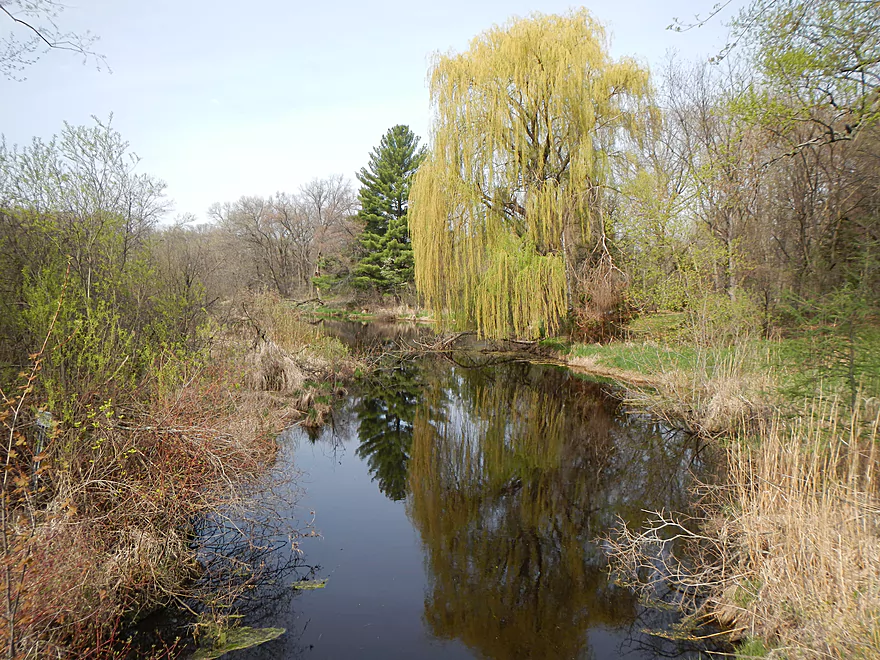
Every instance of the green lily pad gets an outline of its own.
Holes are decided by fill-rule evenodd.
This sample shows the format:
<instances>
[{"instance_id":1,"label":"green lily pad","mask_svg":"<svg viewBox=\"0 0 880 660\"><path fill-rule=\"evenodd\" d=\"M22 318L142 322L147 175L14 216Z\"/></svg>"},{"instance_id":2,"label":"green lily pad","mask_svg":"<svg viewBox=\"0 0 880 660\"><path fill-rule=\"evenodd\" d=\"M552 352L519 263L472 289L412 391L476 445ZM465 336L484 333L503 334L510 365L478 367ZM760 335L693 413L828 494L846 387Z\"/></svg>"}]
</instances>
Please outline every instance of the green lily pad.
<instances>
[{"instance_id":1,"label":"green lily pad","mask_svg":"<svg viewBox=\"0 0 880 660\"><path fill-rule=\"evenodd\" d=\"M240 627L226 631L225 643L221 645L215 644L206 648L201 648L192 656L192 660L214 660L232 651L254 647L277 638L287 631L283 628L260 628Z\"/></svg>"}]
</instances>

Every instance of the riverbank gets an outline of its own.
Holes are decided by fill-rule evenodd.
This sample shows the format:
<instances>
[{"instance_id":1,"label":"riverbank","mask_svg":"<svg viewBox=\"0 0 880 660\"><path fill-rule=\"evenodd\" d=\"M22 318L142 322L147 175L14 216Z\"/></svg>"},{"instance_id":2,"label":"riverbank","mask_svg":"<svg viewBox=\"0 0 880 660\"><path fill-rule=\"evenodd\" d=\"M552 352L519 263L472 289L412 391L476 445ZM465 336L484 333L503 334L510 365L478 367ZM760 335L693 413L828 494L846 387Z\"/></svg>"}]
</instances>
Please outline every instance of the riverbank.
<instances>
[{"instance_id":1,"label":"riverbank","mask_svg":"<svg viewBox=\"0 0 880 660\"><path fill-rule=\"evenodd\" d=\"M726 483L700 488L701 514L695 518L657 511L647 525L637 528L624 526L610 542L614 564L622 580L651 598L659 583L670 584L681 594L680 604L697 628L707 620L716 620L741 642L740 657L869 658L880 656L880 489L877 481L880 374L880 331L870 326L843 333L837 328L807 328L775 341L746 337L721 345L700 346L669 333L668 323L660 323L663 332L631 332L626 340L605 345L550 344L573 369L621 381L627 405L720 443L727 453ZM678 553L666 552L676 542Z\"/></svg>"},{"instance_id":2,"label":"riverbank","mask_svg":"<svg viewBox=\"0 0 880 660\"><path fill-rule=\"evenodd\" d=\"M28 477L26 462L20 469L13 448L32 444L38 426L31 410L40 384L42 355L35 355L20 396L6 399L3 417L10 445L4 479L3 534L4 622L0 635L9 657L108 657L126 653L138 640L128 638L134 623L154 610L171 606L189 611L203 637L214 632L237 598L260 579L262 564L231 556L208 562L194 525L206 517L248 512L255 504L248 494L276 457L275 434L294 423L317 428L324 422L337 391L360 367L340 342L322 335L319 330L293 316L274 298L255 298L224 326L208 326L201 350L159 355L141 380L101 391L99 402L71 423L56 417L45 433L46 445L35 458L35 476ZM150 653L155 657L172 656L184 643L174 638L157 642Z\"/></svg>"},{"instance_id":3,"label":"riverbank","mask_svg":"<svg viewBox=\"0 0 880 660\"><path fill-rule=\"evenodd\" d=\"M880 651L876 622L880 607L876 478L877 402L860 393L855 415L845 401L847 374L836 380L837 404L827 383L814 382L817 398L794 400L790 387L797 380L804 393L807 375L782 368L781 356L803 356L809 345L760 340L704 349L656 335L597 346L546 341L522 347L578 372L621 382L627 404L719 442L728 453L727 482L720 487L700 487L699 515L682 518L664 512L624 527L608 541L619 578L648 597L656 594L654 579L674 584L684 596L680 602L695 628L709 619L722 623L735 639L748 641L739 651L744 658L783 650L791 657L869 657ZM335 397L347 380L369 369L317 326L292 313L288 302L258 298L219 331L201 363L168 361L156 375L149 406L98 417L92 433L100 458L87 480L69 506L58 494L23 545L40 566L23 572L20 641L62 656L99 655L126 647L119 635L135 617L168 604L191 607L204 645L209 646L225 637L225 617L236 598L260 579L259 568L236 563L239 574L221 592L192 589L203 575L187 531L194 517L246 506L245 492L275 459L275 433L289 423L318 428L328 417ZM76 566L57 561L62 547L75 547ZM153 656L172 655L182 642L168 641ZM666 553L672 535L685 549ZM663 571L645 572L664 556ZM42 637L25 632L35 622ZM33 550L50 537L44 551Z\"/></svg>"}]
</instances>

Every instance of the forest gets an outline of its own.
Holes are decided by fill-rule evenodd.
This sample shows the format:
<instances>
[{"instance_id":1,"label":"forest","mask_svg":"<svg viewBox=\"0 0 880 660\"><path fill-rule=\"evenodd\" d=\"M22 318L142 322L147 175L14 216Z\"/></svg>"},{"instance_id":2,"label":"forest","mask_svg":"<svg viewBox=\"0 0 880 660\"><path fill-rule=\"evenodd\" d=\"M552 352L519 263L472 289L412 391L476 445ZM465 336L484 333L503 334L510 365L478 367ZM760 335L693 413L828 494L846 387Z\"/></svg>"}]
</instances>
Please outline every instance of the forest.
<instances>
[{"instance_id":1,"label":"forest","mask_svg":"<svg viewBox=\"0 0 880 660\"><path fill-rule=\"evenodd\" d=\"M711 61L688 61L671 54L657 71L633 57L612 58L605 26L586 9L511 19L474 37L467 50L436 55L428 72L433 125L424 140L399 123L378 138L353 182L340 175L319 175L294 190L218 201L207 210L207 223L186 214L172 219L166 189L107 117L82 126L64 124L53 139L0 147L0 385L3 469L0 490L0 640L5 657L174 657L189 648L180 640L146 650L133 641L136 621L166 606L190 611L197 639L225 636L231 608L261 577L260 566L198 557L198 519L268 515L248 494L248 485L273 465L279 431L292 424L316 429L328 420L340 391L379 364L322 332L314 318L397 318L429 322L438 336L516 341L536 356L617 382L626 407L710 441L725 454L725 483L703 489L698 515L659 511L643 525L625 523L607 541L610 565L622 582L650 601L659 581L676 586L686 623L714 620L739 644L739 657L870 658L880 655L880 437L880 4L872 0L754 0L731 19L729 42ZM414 419L425 461L448 445L446 427ZM526 419L517 437L559 454L563 441L532 432ZM0 49L0 73L11 76L28 52ZM451 553L432 547L431 562L451 561ZM503 382L480 396L504 396ZM402 481L382 485L402 497ZM578 490L571 506L588 506Z\"/></svg>"}]
</instances>

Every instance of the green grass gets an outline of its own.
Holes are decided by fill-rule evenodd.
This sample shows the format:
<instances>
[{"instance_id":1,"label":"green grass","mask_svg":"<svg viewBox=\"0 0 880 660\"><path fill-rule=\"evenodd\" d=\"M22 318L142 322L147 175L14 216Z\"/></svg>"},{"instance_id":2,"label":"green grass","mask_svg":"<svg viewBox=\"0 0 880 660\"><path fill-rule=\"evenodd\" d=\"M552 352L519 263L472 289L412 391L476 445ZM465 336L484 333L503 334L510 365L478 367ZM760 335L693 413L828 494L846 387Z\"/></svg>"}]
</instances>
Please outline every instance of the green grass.
<instances>
[{"instance_id":1,"label":"green grass","mask_svg":"<svg viewBox=\"0 0 880 660\"><path fill-rule=\"evenodd\" d=\"M761 658L766 657L769 651L762 640L754 638L748 638L736 649L735 660L745 660L753 658Z\"/></svg>"},{"instance_id":2,"label":"green grass","mask_svg":"<svg viewBox=\"0 0 880 660\"><path fill-rule=\"evenodd\" d=\"M696 349L686 346L664 347L648 344L624 342L613 342L605 345L587 344L577 344L573 346L570 353L571 357L586 357L593 358L601 365L628 371L633 371L647 375L653 375L674 369L681 370L690 370L696 366L697 356Z\"/></svg>"},{"instance_id":3,"label":"green grass","mask_svg":"<svg viewBox=\"0 0 880 660\"><path fill-rule=\"evenodd\" d=\"M680 339L685 327L686 315L682 312L660 312L653 314L646 314L633 319L626 327L627 334L634 340L642 340L646 339L668 341L675 341Z\"/></svg>"},{"instance_id":4,"label":"green grass","mask_svg":"<svg viewBox=\"0 0 880 660\"><path fill-rule=\"evenodd\" d=\"M542 339L537 343L540 347L551 350L563 355L570 355L572 348L572 344L564 339L552 337L554 338L548 338Z\"/></svg>"},{"instance_id":5,"label":"green grass","mask_svg":"<svg viewBox=\"0 0 880 660\"><path fill-rule=\"evenodd\" d=\"M640 317L630 323L626 333L632 340L603 344L570 344L558 339L543 340L540 344L567 356L592 358L601 366L652 376L671 371L703 372L709 377L736 362L741 371L772 375L784 399L802 401L820 395L838 395L843 399L850 398L854 386L867 397L880 396L880 326L862 326L852 336L835 327L794 328L785 339L767 340L758 338L740 341L736 346L714 346L699 348L682 340L683 315L667 313Z\"/></svg>"},{"instance_id":6,"label":"green grass","mask_svg":"<svg viewBox=\"0 0 880 660\"><path fill-rule=\"evenodd\" d=\"M571 375L576 379L592 383L614 386L619 386L619 381L607 376L602 376L574 371Z\"/></svg>"}]
</instances>

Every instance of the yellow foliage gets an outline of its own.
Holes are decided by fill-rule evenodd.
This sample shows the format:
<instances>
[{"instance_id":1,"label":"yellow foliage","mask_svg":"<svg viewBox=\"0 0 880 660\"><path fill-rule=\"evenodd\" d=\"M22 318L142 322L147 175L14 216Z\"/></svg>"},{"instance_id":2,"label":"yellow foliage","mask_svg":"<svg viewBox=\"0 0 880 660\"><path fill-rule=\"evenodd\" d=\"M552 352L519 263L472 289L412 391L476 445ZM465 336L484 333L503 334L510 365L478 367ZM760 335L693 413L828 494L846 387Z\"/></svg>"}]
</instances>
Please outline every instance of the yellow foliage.
<instances>
[{"instance_id":1,"label":"yellow foliage","mask_svg":"<svg viewBox=\"0 0 880 660\"><path fill-rule=\"evenodd\" d=\"M646 113L642 103L649 90L649 73L630 58L610 59L604 30L585 9L562 16L536 14L490 30L474 39L468 52L438 56L431 72L431 92L435 113L432 152L417 174L411 192L410 223L416 266L416 284L426 303L451 327L474 327L484 336L536 336L543 330L554 333L570 305L573 249L590 236L591 225L601 221L597 208L603 187L609 182L611 157L625 150L625 141L640 134Z\"/></svg>"}]
</instances>

